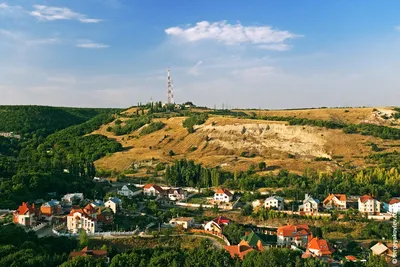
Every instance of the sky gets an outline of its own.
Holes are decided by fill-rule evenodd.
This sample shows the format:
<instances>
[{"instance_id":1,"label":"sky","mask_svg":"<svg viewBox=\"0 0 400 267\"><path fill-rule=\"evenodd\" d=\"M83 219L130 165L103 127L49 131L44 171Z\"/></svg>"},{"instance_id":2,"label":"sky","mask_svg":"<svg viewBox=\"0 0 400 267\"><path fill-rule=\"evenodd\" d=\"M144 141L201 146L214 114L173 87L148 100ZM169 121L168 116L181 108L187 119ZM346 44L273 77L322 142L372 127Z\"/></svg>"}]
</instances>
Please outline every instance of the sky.
<instances>
[{"instance_id":1,"label":"sky","mask_svg":"<svg viewBox=\"0 0 400 267\"><path fill-rule=\"evenodd\" d=\"M341 0L333 1L283 0L277 1L257 0L191 0L17 0L0 0L0 105L41 105L91 107L127 107L152 100L165 102L167 70L170 66L174 87L175 102L179 103L190 101L197 105L212 107L282 109L287 108L369 106L392 106L400 104L400 1Z\"/></svg>"}]
</instances>

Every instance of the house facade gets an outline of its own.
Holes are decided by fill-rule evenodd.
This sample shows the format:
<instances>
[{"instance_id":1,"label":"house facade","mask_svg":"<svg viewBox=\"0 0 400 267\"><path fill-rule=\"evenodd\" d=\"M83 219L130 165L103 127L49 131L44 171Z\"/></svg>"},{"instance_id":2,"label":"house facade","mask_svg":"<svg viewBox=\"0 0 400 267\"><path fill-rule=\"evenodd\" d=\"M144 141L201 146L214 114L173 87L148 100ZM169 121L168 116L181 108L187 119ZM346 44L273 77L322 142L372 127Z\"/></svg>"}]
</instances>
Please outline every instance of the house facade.
<instances>
[{"instance_id":1,"label":"house facade","mask_svg":"<svg viewBox=\"0 0 400 267\"><path fill-rule=\"evenodd\" d=\"M303 200L303 204L299 206L299 212L312 213L317 213L319 209L319 206L320 202L318 199L314 199L313 197L308 194L305 194L305 199Z\"/></svg>"},{"instance_id":2,"label":"house facade","mask_svg":"<svg viewBox=\"0 0 400 267\"><path fill-rule=\"evenodd\" d=\"M134 185L124 185L121 189L117 191L117 194L121 196L124 196L130 198L141 193L141 191L137 189Z\"/></svg>"},{"instance_id":3,"label":"house facade","mask_svg":"<svg viewBox=\"0 0 400 267\"><path fill-rule=\"evenodd\" d=\"M315 237L310 240L307 245L307 250L314 255L318 257L331 257L333 251L329 246L328 242L324 239L317 237Z\"/></svg>"},{"instance_id":4,"label":"house facade","mask_svg":"<svg viewBox=\"0 0 400 267\"><path fill-rule=\"evenodd\" d=\"M277 196L273 196L268 198L267 198L264 203L264 207L269 209L274 208L278 209L279 210L283 210L284 208L284 199L281 197Z\"/></svg>"},{"instance_id":5,"label":"house facade","mask_svg":"<svg viewBox=\"0 0 400 267\"><path fill-rule=\"evenodd\" d=\"M173 201L177 201L185 199L187 196L187 191L184 190L180 188L175 188L177 189L172 189L166 190L167 194L168 194L168 198Z\"/></svg>"},{"instance_id":6,"label":"house facade","mask_svg":"<svg viewBox=\"0 0 400 267\"><path fill-rule=\"evenodd\" d=\"M227 203L233 200L233 195L229 190L220 188L215 192L214 197L214 201L219 202L223 202Z\"/></svg>"},{"instance_id":7,"label":"house facade","mask_svg":"<svg viewBox=\"0 0 400 267\"><path fill-rule=\"evenodd\" d=\"M302 224L304 225L288 225L279 227L277 231L277 244L281 246L289 246L293 245L300 246L306 246L311 238L312 236L311 232L308 226L309 225Z\"/></svg>"},{"instance_id":8,"label":"house facade","mask_svg":"<svg viewBox=\"0 0 400 267\"><path fill-rule=\"evenodd\" d=\"M113 212L115 215L122 207L122 202L119 198L115 197L110 197L108 201L106 202L105 203L105 207L106 207L110 208Z\"/></svg>"},{"instance_id":9,"label":"house facade","mask_svg":"<svg viewBox=\"0 0 400 267\"><path fill-rule=\"evenodd\" d=\"M185 229L188 229L192 227L194 223L194 218L190 217L180 217L176 218L172 218L169 222L170 225L178 226L177 225L181 226Z\"/></svg>"},{"instance_id":10,"label":"house facade","mask_svg":"<svg viewBox=\"0 0 400 267\"><path fill-rule=\"evenodd\" d=\"M36 225L40 215L40 210L35 207L35 204L30 204L26 202L24 202L20 205L18 209L14 211L13 216L13 221L15 224L19 224L25 226L30 226L28 227L34 226Z\"/></svg>"},{"instance_id":11,"label":"house facade","mask_svg":"<svg viewBox=\"0 0 400 267\"><path fill-rule=\"evenodd\" d=\"M73 233L77 233L81 230L84 230L89 233L94 233L100 228L105 225L109 225L113 223L113 212L110 208L104 207L100 207L94 208L90 203L83 208L73 208L67 216L67 227L69 231Z\"/></svg>"},{"instance_id":12,"label":"house facade","mask_svg":"<svg viewBox=\"0 0 400 267\"><path fill-rule=\"evenodd\" d=\"M68 206L72 206L74 202L78 202L83 200L84 198L84 197L83 193L71 193L63 196L62 200L63 204Z\"/></svg>"},{"instance_id":13,"label":"house facade","mask_svg":"<svg viewBox=\"0 0 400 267\"><path fill-rule=\"evenodd\" d=\"M49 221L51 221L54 215L61 215L62 213L62 208L60 202L56 200L52 200L43 204L40 208L41 216L40 214L41 219Z\"/></svg>"},{"instance_id":14,"label":"house facade","mask_svg":"<svg viewBox=\"0 0 400 267\"><path fill-rule=\"evenodd\" d=\"M397 214L400 213L400 199L394 198L390 200L388 204L388 211L393 214Z\"/></svg>"},{"instance_id":15,"label":"house facade","mask_svg":"<svg viewBox=\"0 0 400 267\"><path fill-rule=\"evenodd\" d=\"M153 184L147 184L143 187L143 191L144 195L151 196L155 196L160 195L164 193L164 191L160 186Z\"/></svg>"},{"instance_id":16,"label":"house facade","mask_svg":"<svg viewBox=\"0 0 400 267\"><path fill-rule=\"evenodd\" d=\"M326 209L330 210L334 209L339 210L346 210L347 208L347 198L345 194L330 194L323 202L323 207Z\"/></svg>"},{"instance_id":17,"label":"house facade","mask_svg":"<svg viewBox=\"0 0 400 267\"><path fill-rule=\"evenodd\" d=\"M372 197L373 196L366 195L362 195L358 200L358 209L360 213L368 214L373 215L379 215L380 213L380 202Z\"/></svg>"}]
</instances>

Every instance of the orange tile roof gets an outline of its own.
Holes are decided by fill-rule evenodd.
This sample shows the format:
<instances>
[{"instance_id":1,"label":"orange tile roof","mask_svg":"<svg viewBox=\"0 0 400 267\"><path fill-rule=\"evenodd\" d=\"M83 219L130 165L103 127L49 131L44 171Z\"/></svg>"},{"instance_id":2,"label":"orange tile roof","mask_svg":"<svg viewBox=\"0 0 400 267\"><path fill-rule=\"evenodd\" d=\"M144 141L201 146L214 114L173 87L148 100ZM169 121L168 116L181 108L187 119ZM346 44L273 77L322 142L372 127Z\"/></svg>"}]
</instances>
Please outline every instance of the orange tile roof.
<instances>
[{"instance_id":1,"label":"orange tile roof","mask_svg":"<svg viewBox=\"0 0 400 267\"><path fill-rule=\"evenodd\" d=\"M23 202L22 205L20 205L16 211L17 214L22 215L26 214L27 212L34 213L36 212L36 209L34 204L30 205L29 203L25 202Z\"/></svg>"},{"instance_id":2,"label":"orange tile roof","mask_svg":"<svg viewBox=\"0 0 400 267\"><path fill-rule=\"evenodd\" d=\"M147 184L142 188L147 189L149 189L155 185L153 184Z\"/></svg>"},{"instance_id":3,"label":"orange tile roof","mask_svg":"<svg viewBox=\"0 0 400 267\"><path fill-rule=\"evenodd\" d=\"M277 235L288 237L293 237L309 235L311 234L311 232L308 226L308 225L303 224L301 225L290 225L282 226L277 229Z\"/></svg>"},{"instance_id":4,"label":"orange tile roof","mask_svg":"<svg viewBox=\"0 0 400 267\"><path fill-rule=\"evenodd\" d=\"M328 202L334 198L335 197L340 201L346 202L347 200L347 198L345 194L329 194L329 195L323 202L324 204Z\"/></svg>"},{"instance_id":5,"label":"orange tile roof","mask_svg":"<svg viewBox=\"0 0 400 267\"><path fill-rule=\"evenodd\" d=\"M148 189L153 188L157 191L161 193L165 191L159 186L155 184L147 184L142 188L144 189Z\"/></svg>"},{"instance_id":6,"label":"orange tile roof","mask_svg":"<svg viewBox=\"0 0 400 267\"><path fill-rule=\"evenodd\" d=\"M344 257L346 258L346 259L350 261L357 261L357 258L355 256L349 255Z\"/></svg>"},{"instance_id":7,"label":"orange tile roof","mask_svg":"<svg viewBox=\"0 0 400 267\"><path fill-rule=\"evenodd\" d=\"M70 254L70 258L72 258L80 256L92 256L96 258L103 258L107 257L107 250L89 250L88 247L86 247L80 251L71 252Z\"/></svg>"},{"instance_id":8,"label":"orange tile roof","mask_svg":"<svg viewBox=\"0 0 400 267\"><path fill-rule=\"evenodd\" d=\"M321 256L328 256L332 254L332 252L326 240L318 237L314 237L308 244L308 249L318 250L318 254Z\"/></svg>"},{"instance_id":9,"label":"orange tile roof","mask_svg":"<svg viewBox=\"0 0 400 267\"><path fill-rule=\"evenodd\" d=\"M96 213L96 209L90 204L87 204L84 209L85 213L89 214L93 214Z\"/></svg>"},{"instance_id":10,"label":"orange tile roof","mask_svg":"<svg viewBox=\"0 0 400 267\"><path fill-rule=\"evenodd\" d=\"M373 200L374 198L372 196L368 195L364 195L360 197L360 201L363 203L367 202L369 200Z\"/></svg>"},{"instance_id":11,"label":"orange tile roof","mask_svg":"<svg viewBox=\"0 0 400 267\"><path fill-rule=\"evenodd\" d=\"M216 192L218 194L225 194L229 196L233 196L233 195L229 190L221 188L218 188Z\"/></svg>"},{"instance_id":12,"label":"orange tile roof","mask_svg":"<svg viewBox=\"0 0 400 267\"><path fill-rule=\"evenodd\" d=\"M223 247L229 252L232 258L234 258L236 254L237 255L242 259L242 261L246 254L254 250L246 241L242 240L238 245L228 246Z\"/></svg>"},{"instance_id":13,"label":"orange tile roof","mask_svg":"<svg viewBox=\"0 0 400 267\"><path fill-rule=\"evenodd\" d=\"M388 204L391 205L395 204L400 202L400 199L392 198L389 202Z\"/></svg>"}]
</instances>

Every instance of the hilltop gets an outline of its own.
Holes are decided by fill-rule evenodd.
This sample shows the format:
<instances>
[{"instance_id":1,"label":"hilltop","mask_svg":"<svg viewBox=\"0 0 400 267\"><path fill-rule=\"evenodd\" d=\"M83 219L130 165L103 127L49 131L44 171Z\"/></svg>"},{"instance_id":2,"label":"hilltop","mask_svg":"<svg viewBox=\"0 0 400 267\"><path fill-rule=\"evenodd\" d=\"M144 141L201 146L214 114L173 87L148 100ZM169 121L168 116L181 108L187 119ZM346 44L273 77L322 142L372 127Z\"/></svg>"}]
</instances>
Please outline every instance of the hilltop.
<instances>
[{"instance_id":1,"label":"hilltop","mask_svg":"<svg viewBox=\"0 0 400 267\"><path fill-rule=\"evenodd\" d=\"M248 170L253 165L257 166L261 162L265 162L267 167L263 172L285 169L297 173L301 173L308 169L326 172L348 168L362 168L375 163L365 159L370 155L379 151L392 152L400 145L399 136L397 111L392 108L332 108L289 110L215 110L204 108L193 108L183 111L155 112L148 107L134 107L116 116L113 122L103 125L91 134L101 134L120 143L124 150L102 158L95 162L97 169L115 170L120 173L139 177L152 176L158 164L171 163L178 159L186 158L207 167L218 167L231 172ZM194 130L190 131L182 125L188 117L196 116L196 114L208 114L208 118L203 122L192 126ZM122 129L133 121L146 117L148 121L144 121L131 131L115 133L112 129ZM143 129L157 122L161 127L147 134L142 133Z\"/></svg>"}]
</instances>

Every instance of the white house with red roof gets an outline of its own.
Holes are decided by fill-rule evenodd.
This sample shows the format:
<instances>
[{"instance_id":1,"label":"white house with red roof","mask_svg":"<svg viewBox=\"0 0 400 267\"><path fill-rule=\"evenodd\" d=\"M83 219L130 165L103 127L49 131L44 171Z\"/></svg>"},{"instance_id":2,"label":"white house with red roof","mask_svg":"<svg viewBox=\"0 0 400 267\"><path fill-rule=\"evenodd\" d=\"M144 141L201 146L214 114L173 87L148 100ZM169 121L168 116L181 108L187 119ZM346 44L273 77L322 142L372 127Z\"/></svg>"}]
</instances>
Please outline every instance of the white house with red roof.
<instances>
[{"instance_id":1,"label":"white house with red roof","mask_svg":"<svg viewBox=\"0 0 400 267\"><path fill-rule=\"evenodd\" d=\"M312 237L312 234L308 226L309 225L302 224L300 225L288 225L282 226L277 229L277 245L284 246L289 246L293 245L300 246L305 246Z\"/></svg>"},{"instance_id":2,"label":"white house with red roof","mask_svg":"<svg viewBox=\"0 0 400 267\"><path fill-rule=\"evenodd\" d=\"M400 213L400 199L396 198L393 198L389 201L388 206L388 211L393 214L397 214Z\"/></svg>"},{"instance_id":3,"label":"white house with red roof","mask_svg":"<svg viewBox=\"0 0 400 267\"><path fill-rule=\"evenodd\" d=\"M67 229L73 233L78 233L80 230L84 230L89 233L95 233L97 228L97 217L96 210L92 205L88 204L85 208L73 208L67 216Z\"/></svg>"},{"instance_id":4,"label":"white house with red roof","mask_svg":"<svg viewBox=\"0 0 400 267\"><path fill-rule=\"evenodd\" d=\"M156 196L164 193L164 191L160 186L153 184L146 184L143 188L143 193L148 196Z\"/></svg>"},{"instance_id":5,"label":"white house with red roof","mask_svg":"<svg viewBox=\"0 0 400 267\"><path fill-rule=\"evenodd\" d=\"M35 204L30 205L29 203L25 202L23 202L15 212L14 210L13 219L14 224L18 224L26 226L35 226L40 215L40 210L35 207Z\"/></svg>"},{"instance_id":6,"label":"white house with red roof","mask_svg":"<svg viewBox=\"0 0 400 267\"><path fill-rule=\"evenodd\" d=\"M371 196L369 195L362 195L358 200L358 208L359 212L367 214L375 215L379 215L380 213L380 202Z\"/></svg>"},{"instance_id":7,"label":"white house with red roof","mask_svg":"<svg viewBox=\"0 0 400 267\"><path fill-rule=\"evenodd\" d=\"M227 218L223 216L219 216L217 217L211 221L208 222L204 225L204 229L207 231L221 233L223 232L223 228L224 226L229 224L230 220Z\"/></svg>"},{"instance_id":8,"label":"white house with red roof","mask_svg":"<svg viewBox=\"0 0 400 267\"><path fill-rule=\"evenodd\" d=\"M333 253L333 249L329 247L329 246L328 242L324 239L317 237L315 237L308 242L307 246L307 250L314 255L318 257L331 257L332 253Z\"/></svg>"},{"instance_id":9,"label":"white house with red roof","mask_svg":"<svg viewBox=\"0 0 400 267\"><path fill-rule=\"evenodd\" d=\"M233 193L226 189L220 188L215 192L214 197L214 201L220 202L224 202L228 203L228 202L232 201L233 197Z\"/></svg>"},{"instance_id":10,"label":"white house with red roof","mask_svg":"<svg viewBox=\"0 0 400 267\"><path fill-rule=\"evenodd\" d=\"M329 195L323 202L323 207L326 209L331 210L329 209L346 210L347 208L347 198L345 194L329 194Z\"/></svg>"}]
</instances>

